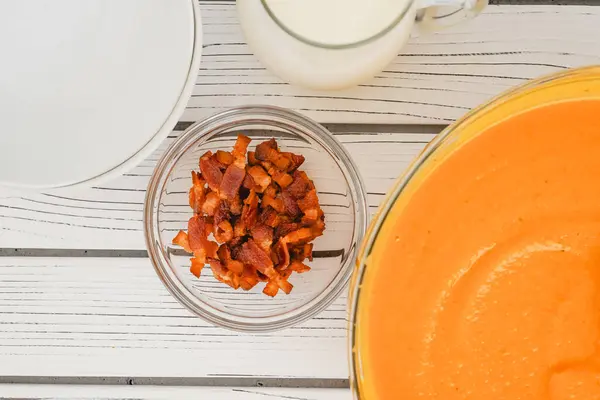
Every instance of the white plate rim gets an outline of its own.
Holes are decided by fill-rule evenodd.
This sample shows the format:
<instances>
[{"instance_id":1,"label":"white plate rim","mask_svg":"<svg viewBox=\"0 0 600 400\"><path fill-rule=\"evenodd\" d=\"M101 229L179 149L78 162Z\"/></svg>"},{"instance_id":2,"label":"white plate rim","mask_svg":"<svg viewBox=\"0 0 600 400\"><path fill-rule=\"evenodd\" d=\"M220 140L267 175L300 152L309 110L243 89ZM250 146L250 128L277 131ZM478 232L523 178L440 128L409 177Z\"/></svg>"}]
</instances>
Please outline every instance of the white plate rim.
<instances>
[{"instance_id":1,"label":"white plate rim","mask_svg":"<svg viewBox=\"0 0 600 400\"><path fill-rule=\"evenodd\" d=\"M173 129L184 111L191 96L196 79L200 63L202 51L202 41L203 35L201 15L199 4L196 0L189 0L192 6L193 14L194 33L192 55L187 77L178 99L169 115L156 133L133 155L121 163L96 176L77 182L61 185L23 185L12 183L0 183L14 189L21 189L27 191L31 190L35 191L40 190L82 188L96 186L121 175L136 166L149 156L152 152L156 150Z\"/></svg>"}]
</instances>

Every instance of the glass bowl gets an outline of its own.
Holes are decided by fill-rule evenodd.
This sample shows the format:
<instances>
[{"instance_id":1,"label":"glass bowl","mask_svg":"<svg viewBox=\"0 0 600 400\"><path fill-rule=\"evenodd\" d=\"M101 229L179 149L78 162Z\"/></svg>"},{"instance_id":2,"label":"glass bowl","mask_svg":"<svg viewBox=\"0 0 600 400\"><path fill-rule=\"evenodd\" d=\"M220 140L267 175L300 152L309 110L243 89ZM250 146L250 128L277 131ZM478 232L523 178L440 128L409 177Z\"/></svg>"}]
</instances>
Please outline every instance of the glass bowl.
<instances>
[{"instance_id":1,"label":"glass bowl","mask_svg":"<svg viewBox=\"0 0 600 400\"><path fill-rule=\"evenodd\" d=\"M144 226L146 243L150 258L159 277L173 296L192 312L215 325L239 331L260 332L282 329L302 322L324 309L341 293L349 279L357 250L367 225L367 207L365 191L356 166L343 146L321 125L295 112L271 106L246 106L229 110L192 125L174 142L159 160L148 187L144 209ZM314 260L307 264L313 269L305 274L292 274L289 281L295 286L289 296L280 291L274 299L262 294L263 282L249 291L234 290L214 278L209 266L204 267L200 279L190 273L190 255L170 242L180 229L186 230L188 220L193 214L188 202L188 191L191 185L190 171L197 170L200 156L209 150L231 150L239 132L253 139L248 149L252 149L260 142L274 137L283 151L290 151L305 156L306 160L301 167L314 182L325 217L326 229L323 235L314 241Z\"/></svg>"},{"instance_id":2,"label":"glass bowl","mask_svg":"<svg viewBox=\"0 0 600 400\"><path fill-rule=\"evenodd\" d=\"M414 191L433 169L439 165L459 147L497 123L538 107L564 101L600 98L600 67L586 67L546 76L517 87L502 94L470 112L440 133L421 153L398 179L387 195L370 225L360 249L350 285L349 357L351 361L350 380L354 399L371 400L372 396L367 396L362 388L364 376L361 360L361 348L359 344L361 317L361 288L369 272L378 266L369 264L370 256L390 212L396 204L406 204Z\"/></svg>"}]
</instances>

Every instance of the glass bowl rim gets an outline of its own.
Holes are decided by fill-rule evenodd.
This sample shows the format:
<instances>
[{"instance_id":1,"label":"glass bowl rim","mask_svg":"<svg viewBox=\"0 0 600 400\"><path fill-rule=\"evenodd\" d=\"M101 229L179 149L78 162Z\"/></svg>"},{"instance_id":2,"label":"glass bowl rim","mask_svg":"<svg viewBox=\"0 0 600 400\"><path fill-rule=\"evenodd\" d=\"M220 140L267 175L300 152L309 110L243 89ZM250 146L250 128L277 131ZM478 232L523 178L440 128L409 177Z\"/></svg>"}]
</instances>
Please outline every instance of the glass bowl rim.
<instances>
[{"instance_id":1,"label":"glass bowl rim","mask_svg":"<svg viewBox=\"0 0 600 400\"><path fill-rule=\"evenodd\" d=\"M223 111L191 125L175 140L161 156L157 163L149 182L144 203L144 215L143 220L145 241L149 257L159 278L173 297L195 315L217 326L240 332L269 332L284 329L308 320L328 306L339 296L346 286L351 276L359 245L364 235L368 221L368 207L365 188L357 166L345 148L326 128L309 118L294 111L278 107L265 105L247 105L233 108ZM216 308L198 299L172 272L171 264L161 248L154 243L161 243L158 227L158 207L163 189L177 161L198 141L205 140L238 126L246 126L259 123L264 125L269 123L292 132L298 131L314 140L325 149L336 156L336 163L347 180L350 196L355 208L353 232L353 240L350 244L350 253L331 282L319 293L307 302L281 314L265 317L241 317Z\"/></svg>"},{"instance_id":2,"label":"glass bowl rim","mask_svg":"<svg viewBox=\"0 0 600 400\"><path fill-rule=\"evenodd\" d=\"M391 210L409 182L432 155L449 140L453 139L453 133L470 124L500 106L518 98L546 88L551 85L571 84L570 78L589 79L600 79L600 66L586 66L548 74L516 86L503 92L477 107L473 109L441 131L411 162L405 170L396 180L381 203L367 230L360 248L350 282L348 304L349 319L348 324L348 338L347 347L350 371L350 386L354 400L367 400L361 394L358 379L362 374L361 361L358 356L358 349L356 341L356 332L358 309L361 288L367 267L367 259L372 250L378 235Z\"/></svg>"}]
</instances>

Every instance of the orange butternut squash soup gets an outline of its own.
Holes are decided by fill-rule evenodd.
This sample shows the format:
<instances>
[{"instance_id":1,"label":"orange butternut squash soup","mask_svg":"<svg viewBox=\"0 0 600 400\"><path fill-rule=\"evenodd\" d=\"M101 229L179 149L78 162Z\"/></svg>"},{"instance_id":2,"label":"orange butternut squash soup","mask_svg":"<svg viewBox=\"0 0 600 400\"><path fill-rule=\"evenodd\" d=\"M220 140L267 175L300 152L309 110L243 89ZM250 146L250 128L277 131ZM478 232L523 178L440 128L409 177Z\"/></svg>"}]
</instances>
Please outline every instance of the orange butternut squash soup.
<instances>
[{"instance_id":1,"label":"orange butternut squash soup","mask_svg":"<svg viewBox=\"0 0 600 400\"><path fill-rule=\"evenodd\" d=\"M485 400L600 400L600 100L580 100L549 104L506 119L461 144L417 182L410 182L409 198L392 206L372 249L362 285L358 310L360 321L356 334L361 374L358 378L361 396L368 400L458 399Z\"/></svg>"}]
</instances>

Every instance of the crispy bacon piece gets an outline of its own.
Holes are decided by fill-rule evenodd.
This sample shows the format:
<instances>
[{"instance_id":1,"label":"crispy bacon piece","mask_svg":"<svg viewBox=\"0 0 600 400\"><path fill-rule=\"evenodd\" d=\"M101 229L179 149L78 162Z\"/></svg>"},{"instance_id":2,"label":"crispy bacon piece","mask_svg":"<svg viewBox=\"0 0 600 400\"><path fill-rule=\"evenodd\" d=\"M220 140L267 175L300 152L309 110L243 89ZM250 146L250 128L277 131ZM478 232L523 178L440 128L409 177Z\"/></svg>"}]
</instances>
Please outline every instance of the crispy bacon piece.
<instances>
[{"instance_id":1,"label":"crispy bacon piece","mask_svg":"<svg viewBox=\"0 0 600 400\"><path fill-rule=\"evenodd\" d=\"M296 170L293 174L293 182L284 190L296 199L300 199L304 197L308 191L312 189L313 187L312 183L304 172Z\"/></svg>"},{"instance_id":2,"label":"crispy bacon piece","mask_svg":"<svg viewBox=\"0 0 600 400\"><path fill-rule=\"evenodd\" d=\"M227 221L231 219L231 216L229 210L229 204L225 201L221 200L215 212L214 211L213 219L214 225L218 225L219 224L223 221L227 220Z\"/></svg>"},{"instance_id":3,"label":"crispy bacon piece","mask_svg":"<svg viewBox=\"0 0 600 400\"><path fill-rule=\"evenodd\" d=\"M287 167L287 172L292 172L295 170L304 163L305 159L303 155L298 155L288 152L282 152L281 155L290 160L290 164L288 168Z\"/></svg>"},{"instance_id":4,"label":"crispy bacon piece","mask_svg":"<svg viewBox=\"0 0 600 400\"><path fill-rule=\"evenodd\" d=\"M282 155L279 151L275 139L271 139L258 145L257 144L255 155L256 158L261 161L268 161L272 163L276 168L283 171L288 169L291 164L291 160Z\"/></svg>"},{"instance_id":5,"label":"crispy bacon piece","mask_svg":"<svg viewBox=\"0 0 600 400\"><path fill-rule=\"evenodd\" d=\"M199 165L202 175L208 184L210 189L214 191L218 190L220 185L223 178L223 174L219 166L220 163L213 156L211 151L208 151L200 158Z\"/></svg>"},{"instance_id":6,"label":"crispy bacon piece","mask_svg":"<svg viewBox=\"0 0 600 400\"><path fill-rule=\"evenodd\" d=\"M258 246L269 255L273 240L273 228L263 224L258 223L253 226L251 230L251 235Z\"/></svg>"},{"instance_id":7,"label":"crispy bacon piece","mask_svg":"<svg viewBox=\"0 0 600 400\"><path fill-rule=\"evenodd\" d=\"M246 229L251 229L257 221L259 200L255 192L251 190L249 195L244 201L244 205L242 210L241 219Z\"/></svg>"},{"instance_id":8,"label":"crispy bacon piece","mask_svg":"<svg viewBox=\"0 0 600 400\"><path fill-rule=\"evenodd\" d=\"M194 258L189 259L191 260L191 263L190 272L199 279L201 272L205 264L204 262L203 262L199 259L194 257Z\"/></svg>"},{"instance_id":9,"label":"crispy bacon piece","mask_svg":"<svg viewBox=\"0 0 600 400\"><path fill-rule=\"evenodd\" d=\"M196 214L200 212L205 199L205 186L206 182L204 180L198 172L192 171L192 186L189 191L189 204Z\"/></svg>"},{"instance_id":10,"label":"crispy bacon piece","mask_svg":"<svg viewBox=\"0 0 600 400\"><path fill-rule=\"evenodd\" d=\"M276 185L270 184L266 189L263 194L263 196L266 195L274 198L276 197L278 193L278 189L274 186Z\"/></svg>"},{"instance_id":11,"label":"crispy bacon piece","mask_svg":"<svg viewBox=\"0 0 600 400\"><path fill-rule=\"evenodd\" d=\"M287 173L282 172L280 171L276 171L273 175L273 181L274 181L283 189L284 189L290 185L293 181L293 177Z\"/></svg>"},{"instance_id":12,"label":"crispy bacon piece","mask_svg":"<svg viewBox=\"0 0 600 400\"><path fill-rule=\"evenodd\" d=\"M284 236L281 240L287 243L303 243L314 238L313 231L309 228L301 228L297 230L292 232L291 232Z\"/></svg>"},{"instance_id":13,"label":"crispy bacon piece","mask_svg":"<svg viewBox=\"0 0 600 400\"><path fill-rule=\"evenodd\" d=\"M304 264L300 261L292 261L289 268L290 270L298 273L302 273L307 272L311 270L311 268Z\"/></svg>"},{"instance_id":14,"label":"crispy bacon piece","mask_svg":"<svg viewBox=\"0 0 600 400\"><path fill-rule=\"evenodd\" d=\"M249 190L256 190L254 191L260 190L260 188L255 182L251 175L247 172L242 183L243 187Z\"/></svg>"},{"instance_id":15,"label":"crispy bacon piece","mask_svg":"<svg viewBox=\"0 0 600 400\"><path fill-rule=\"evenodd\" d=\"M259 164L260 161L255 157L255 152L251 151L247 152L248 164L252 166L255 165Z\"/></svg>"},{"instance_id":16,"label":"crispy bacon piece","mask_svg":"<svg viewBox=\"0 0 600 400\"><path fill-rule=\"evenodd\" d=\"M286 274L285 278L282 276L276 279L276 282L279 288L286 294L288 294L292 292L293 286L292 284L288 282L287 278L291 275L291 271L290 269L290 274Z\"/></svg>"},{"instance_id":17,"label":"crispy bacon piece","mask_svg":"<svg viewBox=\"0 0 600 400\"><path fill-rule=\"evenodd\" d=\"M272 261L267 253L262 250L254 241L253 239L250 239L242 245L239 253L237 259L245 264L248 264L255 268L266 276L269 277L276 275Z\"/></svg>"},{"instance_id":18,"label":"crispy bacon piece","mask_svg":"<svg viewBox=\"0 0 600 400\"><path fill-rule=\"evenodd\" d=\"M188 237L190 249L193 251L196 258L199 258L201 262L204 262L207 257L215 258L218 245L214 242L207 239L211 228L204 218L196 215L188 220Z\"/></svg>"},{"instance_id":19,"label":"crispy bacon piece","mask_svg":"<svg viewBox=\"0 0 600 400\"><path fill-rule=\"evenodd\" d=\"M213 216L219 207L220 200L218 195L214 192L211 192L206 195L206 198L202 206L202 213L207 214L205 215Z\"/></svg>"},{"instance_id":20,"label":"crispy bacon piece","mask_svg":"<svg viewBox=\"0 0 600 400\"><path fill-rule=\"evenodd\" d=\"M300 215L301 211L299 207L295 198L291 194L284 190L281 194L281 198L284 206L285 212L289 215L294 219Z\"/></svg>"},{"instance_id":21,"label":"crispy bacon piece","mask_svg":"<svg viewBox=\"0 0 600 400\"><path fill-rule=\"evenodd\" d=\"M271 207L265 207L267 208L263 208L260 214L258 219L261 223L269 226L273 228L277 227L280 223L280 219L276 211L276 210Z\"/></svg>"},{"instance_id":22,"label":"crispy bacon piece","mask_svg":"<svg viewBox=\"0 0 600 400\"><path fill-rule=\"evenodd\" d=\"M232 155L236 163L239 167L244 168L245 166L245 161L247 148L252 139L244 135L238 135L237 139L232 152Z\"/></svg>"},{"instance_id":23,"label":"crispy bacon piece","mask_svg":"<svg viewBox=\"0 0 600 400\"><path fill-rule=\"evenodd\" d=\"M251 176L255 185L258 186L259 190L255 190L259 193L262 193L269 186L271 182L271 178L264 169L260 166L253 166L248 169L247 173ZM248 189L253 189L252 187Z\"/></svg>"},{"instance_id":24,"label":"crispy bacon piece","mask_svg":"<svg viewBox=\"0 0 600 400\"><path fill-rule=\"evenodd\" d=\"M319 203L317 194L315 189L311 189L305 194L303 198L299 199L297 203L299 207L303 212L309 209L315 209L319 208Z\"/></svg>"},{"instance_id":25,"label":"crispy bacon piece","mask_svg":"<svg viewBox=\"0 0 600 400\"><path fill-rule=\"evenodd\" d=\"M231 153L229 152L223 151L221 150L217 150L216 154L216 158L219 162L225 166L227 166L233 163L234 159Z\"/></svg>"},{"instance_id":26,"label":"crispy bacon piece","mask_svg":"<svg viewBox=\"0 0 600 400\"><path fill-rule=\"evenodd\" d=\"M266 194L264 194L262 200L262 206L263 208L267 207L271 207L277 211L279 213L283 213L285 210L284 204L281 198L278 197L276 198Z\"/></svg>"},{"instance_id":27,"label":"crispy bacon piece","mask_svg":"<svg viewBox=\"0 0 600 400\"><path fill-rule=\"evenodd\" d=\"M181 230L180 230L173 240L172 239L172 243L181 246L185 251L189 253L193 253L192 249L190 247L187 233Z\"/></svg>"},{"instance_id":28,"label":"crispy bacon piece","mask_svg":"<svg viewBox=\"0 0 600 400\"><path fill-rule=\"evenodd\" d=\"M235 164L231 164L226 169L219 187L219 194L221 199L233 200L237 195L246 174L244 167L241 168Z\"/></svg>"},{"instance_id":29,"label":"crispy bacon piece","mask_svg":"<svg viewBox=\"0 0 600 400\"><path fill-rule=\"evenodd\" d=\"M280 272L288 268L290 261L290 255L289 250L287 244L283 239L279 239L276 245L274 250L276 255L277 255L278 263L275 269Z\"/></svg>"},{"instance_id":30,"label":"crispy bacon piece","mask_svg":"<svg viewBox=\"0 0 600 400\"><path fill-rule=\"evenodd\" d=\"M217 224L214 225L214 230L213 234L214 234L216 240L220 243L225 243L230 241L234 238L234 233L233 228L228 220L224 220Z\"/></svg>"},{"instance_id":31,"label":"crispy bacon piece","mask_svg":"<svg viewBox=\"0 0 600 400\"><path fill-rule=\"evenodd\" d=\"M291 232L292 232L301 228L301 224L297 223L292 223L286 222L288 223L280 223L275 230L275 235L274 235L277 240L281 237L285 236Z\"/></svg>"},{"instance_id":32,"label":"crispy bacon piece","mask_svg":"<svg viewBox=\"0 0 600 400\"><path fill-rule=\"evenodd\" d=\"M230 212L234 215L240 215L242 212L242 201L239 195L239 193L234 199L229 202L229 204Z\"/></svg>"},{"instance_id":33,"label":"crispy bacon piece","mask_svg":"<svg viewBox=\"0 0 600 400\"><path fill-rule=\"evenodd\" d=\"M271 297L275 297L276 296L278 291L279 291L279 287L277 283L272 280L267 283L267 284L263 290L263 293Z\"/></svg>"}]
</instances>

